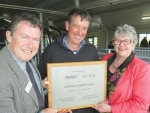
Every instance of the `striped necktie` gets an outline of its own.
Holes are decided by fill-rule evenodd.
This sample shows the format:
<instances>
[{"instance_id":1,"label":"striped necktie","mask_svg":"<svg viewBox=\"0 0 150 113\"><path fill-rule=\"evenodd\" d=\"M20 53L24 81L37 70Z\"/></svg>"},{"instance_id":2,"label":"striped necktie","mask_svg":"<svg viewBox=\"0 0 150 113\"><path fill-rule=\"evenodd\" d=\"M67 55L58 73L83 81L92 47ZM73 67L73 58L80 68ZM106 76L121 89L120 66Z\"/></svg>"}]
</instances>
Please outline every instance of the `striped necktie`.
<instances>
[{"instance_id":1,"label":"striped necktie","mask_svg":"<svg viewBox=\"0 0 150 113\"><path fill-rule=\"evenodd\" d=\"M28 62L26 64L26 70L30 78L30 80L37 95L39 106L39 111L42 111L44 107L44 100L40 92L36 82L31 68Z\"/></svg>"}]
</instances>

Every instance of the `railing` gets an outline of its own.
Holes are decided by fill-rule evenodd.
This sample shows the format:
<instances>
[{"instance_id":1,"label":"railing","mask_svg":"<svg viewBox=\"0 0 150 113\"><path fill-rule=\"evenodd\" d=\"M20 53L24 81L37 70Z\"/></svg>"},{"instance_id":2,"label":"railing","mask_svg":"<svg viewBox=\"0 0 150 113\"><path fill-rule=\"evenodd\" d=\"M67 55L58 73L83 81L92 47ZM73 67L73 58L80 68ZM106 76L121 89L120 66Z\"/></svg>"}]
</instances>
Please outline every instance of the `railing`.
<instances>
[{"instance_id":1,"label":"railing","mask_svg":"<svg viewBox=\"0 0 150 113\"><path fill-rule=\"evenodd\" d=\"M139 47L136 47L134 51L137 56L138 57L143 60L149 63L150 63L150 48L146 47L148 48ZM113 52L113 49L105 49L101 48L103 49L98 49L99 58L101 59L104 54L111 53L112 50Z\"/></svg>"},{"instance_id":2,"label":"railing","mask_svg":"<svg viewBox=\"0 0 150 113\"><path fill-rule=\"evenodd\" d=\"M139 47L138 46L135 50L136 55L140 58L149 63L150 63L150 48L146 47L148 48Z\"/></svg>"}]
</instances>

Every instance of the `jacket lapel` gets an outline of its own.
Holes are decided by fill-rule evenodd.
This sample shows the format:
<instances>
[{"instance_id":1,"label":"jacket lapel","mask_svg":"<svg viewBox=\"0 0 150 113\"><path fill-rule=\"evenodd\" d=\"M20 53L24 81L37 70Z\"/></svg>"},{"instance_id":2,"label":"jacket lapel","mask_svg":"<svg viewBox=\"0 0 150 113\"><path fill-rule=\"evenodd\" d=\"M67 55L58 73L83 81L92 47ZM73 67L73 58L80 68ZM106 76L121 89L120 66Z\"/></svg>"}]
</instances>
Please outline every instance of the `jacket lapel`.
<instances>
[{"instance_id":1,"label":"jacket lapel","mask_svg":"<svg viewBox=\"0 0 150 113\"><path fill-rule=\"evenodd\" d=\"M127 74L130 73L132 73L133 70L132 70L135 62L136 56L134 56L133 60L132 60L125 71L122 75L121 78L120 78L118 83L117 86L119 86L125 83L123 82L126 81L132 77L131 74ZM134 74L133 73L133 75L134 75Z\"/></svg>"},{"instance_id":2,"label":"jacket lapel","mask_svg":"<svg viewBox=\"0 0 150 113\"><path fill-rule=\"evenodd\" d=\"M25 92L26 93L28 92L25 91L25 87L26 88L29 81L27 78L27 76L25 74L14 59L12 57L11 53L9 51L7 46L3 48L2 52L4 57L6 61L10 67L14 75L16 75L17 78L19 82L23 88ZM39 107L37 96L35 91L33 87L29 90L31 91L28 93L29 95L33 100L38 107Z\"/></svg>"}]
</instances>

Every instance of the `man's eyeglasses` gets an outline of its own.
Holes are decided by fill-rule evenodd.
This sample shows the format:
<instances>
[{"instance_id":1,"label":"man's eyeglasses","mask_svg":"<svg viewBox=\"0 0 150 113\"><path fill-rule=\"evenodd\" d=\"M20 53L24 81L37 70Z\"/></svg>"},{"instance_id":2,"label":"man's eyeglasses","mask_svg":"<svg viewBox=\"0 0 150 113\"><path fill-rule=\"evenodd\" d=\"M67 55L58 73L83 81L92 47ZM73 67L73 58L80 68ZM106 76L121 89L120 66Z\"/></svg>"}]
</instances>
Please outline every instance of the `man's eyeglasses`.
<instances>
[{"instance_id":1,"label":"man's eyeglasses","mask_svg":"<svg viewBox=\"0 0 150 113\"><path fill-rule=\"evenodd\" d=\"M118 45L122 43L125 45L128 45L133 41L129 39L123 40L116 39L112 41L114 42L113 43L116 45Z\"/></svg>"}]
</instances>

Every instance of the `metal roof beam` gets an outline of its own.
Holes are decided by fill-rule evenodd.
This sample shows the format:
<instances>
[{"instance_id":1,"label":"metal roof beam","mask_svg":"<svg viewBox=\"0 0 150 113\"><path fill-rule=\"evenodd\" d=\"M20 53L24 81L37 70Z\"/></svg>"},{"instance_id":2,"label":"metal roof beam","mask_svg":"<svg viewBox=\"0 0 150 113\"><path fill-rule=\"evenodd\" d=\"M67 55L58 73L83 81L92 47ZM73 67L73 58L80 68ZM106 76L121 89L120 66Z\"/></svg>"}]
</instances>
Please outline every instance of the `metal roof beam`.
<instances>
[{"instance_id":1,"label":"metal roof beam","mask_svg":"<svg viewBox=\"0 0 150 113\"><path fill-rule=\"evenodd\" d=\"M14 1L6 0L4 0L2 1L6 2L10 4L14 4Z\"/></svg>"},{"instance_id":2,"label":"metal roof beam","mask_svg":"<svg viewBox=\"0 0 150 113\"><path fill-rule=\"evenodd\" d=\"M91 11L94 7L95 8L111 5L121 3L132 1L134 0L110 0L112 1L108 0L102 0L104 1L100 0L98 0L93 2L82 4L80 4L80 8L87 10L90 9ZM111 23L107 21L107 20L103 18L99 15L100 18L102 18L103 22L110 27L110 28L115 29L115 26ZM75 7L67 7L69 8L61 9L62 12L67 12Z\"/></svg>"},{"instance_id":3,"label":"metal roof beam","mask_svg":"<svg viewBox=\"0 0 150 113\"><path fill-rule=\"evenodd\" d=\"M98 14L92 10L89 11L92 11L97 17L101 18L102 22L104 23L111 28L114 29L117 27L115 26L106 19L104 18L99 14Z\"/></svg>"},{"instance_id":4,"label":"metal roof beam","mask_svg":"<svg viewBox=\"0 0 150 113\"><path fill-rule=\"evenodd\" d=\"M33 7L39 8L43 8L47 6L48 5L55 3L59 1L63 1L61 0L45 0L45 1Z\"/></svg>"},{"instance_id":5,"label":"metal roof beam","mask_svg":"<svg viewBox=\"0 0 150 113\"><path fill-rule=\"evenodd\" d=\"M2 16L0 16L0 19L10 19L10 17Z\"/></svg>"},{"instance_id":6,"label":"metal roof beam","mask_svg":"<svg viewBox=\"0 0 150 113\"><path fill-rule=\"evenodd\" d=\"M66 16L67 14L67 13L56 11L49 10L36 8L27 7L12 5L4 4L0 4L1 9L2 8L15 9L24 10L28 11L32 11L40 13L46 13L50 14L59 15Z\"/></svg>"},{"instance_id":7,"label":"metal roof beam","mask_svg":"<svg viewBox=\"0 0 150 113\"><path fill-rule=\"evenodd\" d=\"M127 2L132 1L134 0L110 0L112 1L108 0L102 0L104 1L100 0L96 0L98 1L89 2L91 3L80 4L80 8L87 10L87 9L91 9L101 7L115 4ZM61 9L61 11L66 12L74 8L75 7L67 7L69 8Z\"/></svg>"}]
</instances>

